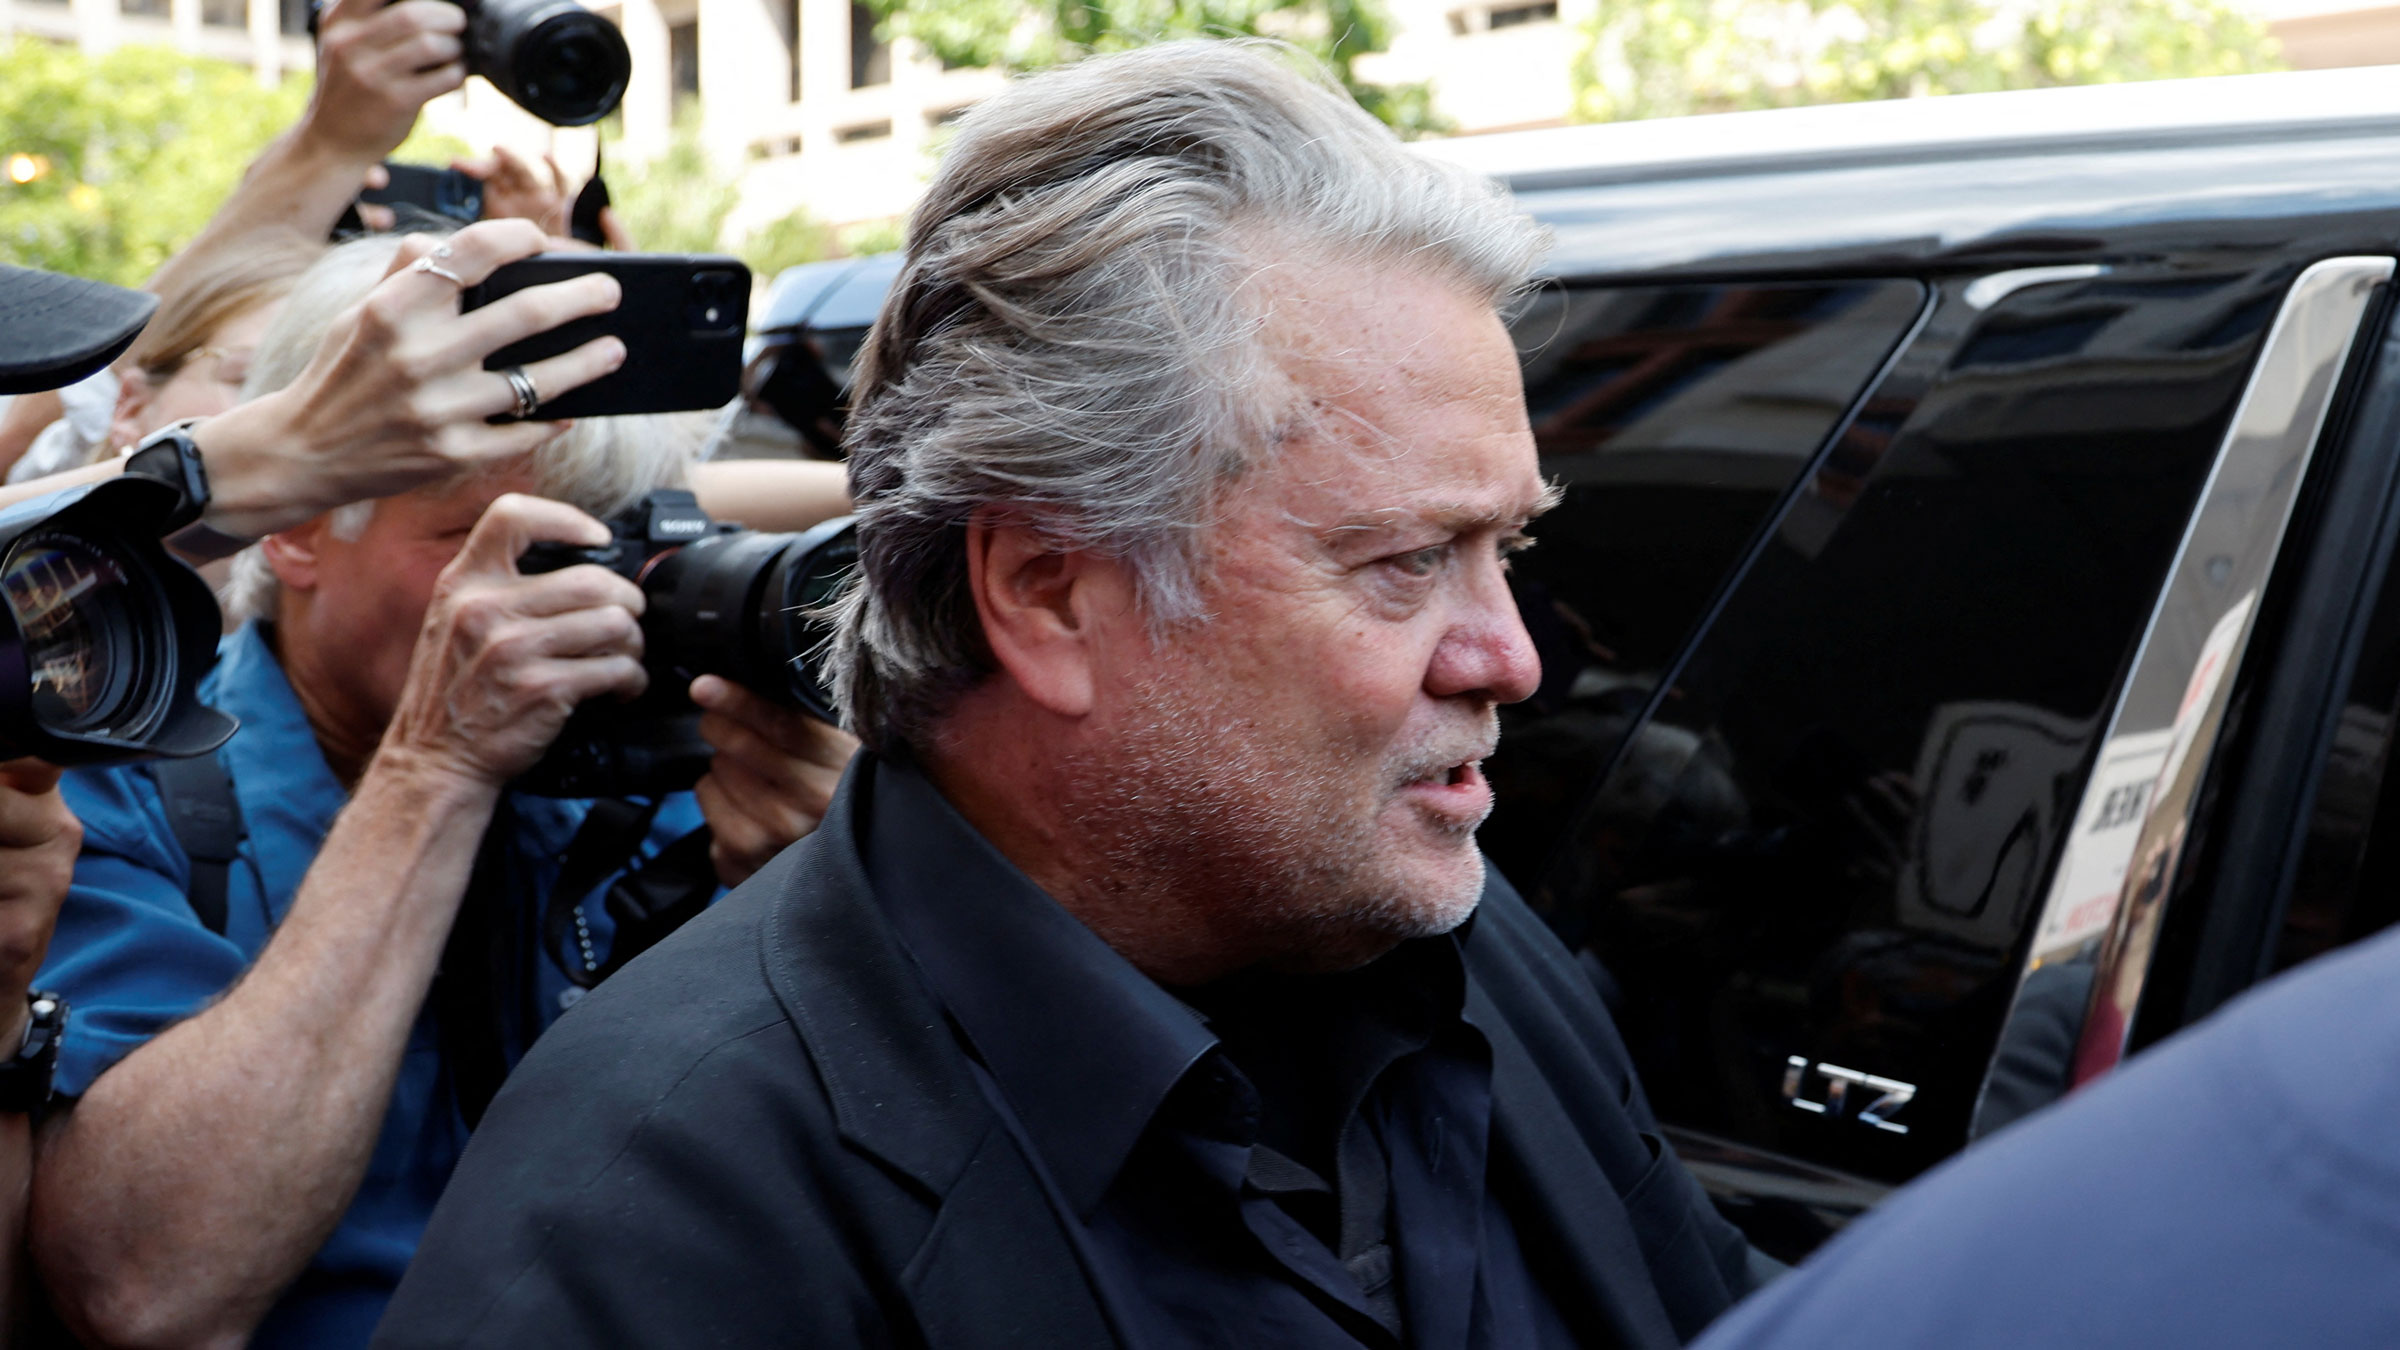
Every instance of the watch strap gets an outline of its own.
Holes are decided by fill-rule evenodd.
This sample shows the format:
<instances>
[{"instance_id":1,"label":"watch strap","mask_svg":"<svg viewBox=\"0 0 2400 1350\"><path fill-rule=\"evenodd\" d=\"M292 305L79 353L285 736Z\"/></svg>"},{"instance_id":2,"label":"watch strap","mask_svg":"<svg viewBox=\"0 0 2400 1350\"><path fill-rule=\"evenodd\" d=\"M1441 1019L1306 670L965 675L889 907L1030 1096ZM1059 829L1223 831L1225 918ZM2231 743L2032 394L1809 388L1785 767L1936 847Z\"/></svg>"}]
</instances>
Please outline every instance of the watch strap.
<instances>
[{"instance_id":1,"label":"watch strap","mask_svg":"<svg viewBox=\"0 0 2400 1350\"><path fill-rule=\"evenodd\" d=\"M208 526L202 518L212 496L201 451L190 430L199 419L190 419L169 425L144 438L127 456L124 472L142 474L175 486L183 502L170 522L167 543L180 554L206 562L236 554L256 541Z\"/></svg>"},{"instance_id":2,"label":"watch strap","mask_svg":"<svg viewBox=\"0 0 2400 1350\"><path fill-rule=\"evenodd\" d=\"M178 491L179 505L168 523L170 532L181 529L197 521L210 502L209 485L197 446L190 435L191 420L171 424L143 438L126 456L122 472L163 482Z\"/></svg>"}]
</instances>

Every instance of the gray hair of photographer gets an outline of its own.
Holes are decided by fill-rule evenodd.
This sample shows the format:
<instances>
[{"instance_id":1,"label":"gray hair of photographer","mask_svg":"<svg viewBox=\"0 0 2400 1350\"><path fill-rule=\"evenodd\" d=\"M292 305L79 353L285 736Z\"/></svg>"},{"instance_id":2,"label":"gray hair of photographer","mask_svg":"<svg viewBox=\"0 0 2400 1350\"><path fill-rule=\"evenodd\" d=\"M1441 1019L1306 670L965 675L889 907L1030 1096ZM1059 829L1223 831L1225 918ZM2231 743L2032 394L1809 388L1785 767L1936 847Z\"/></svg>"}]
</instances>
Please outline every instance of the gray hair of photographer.
<instances>
[{"instance_id":1,"label":"gray hair of photographer","mask_svg":"<svg viewBox=\"0 0 2400 1350\"><path fill-rule=\"evenodd\" d=\"M1104 551L1133 564L1150 618L1162 627L1197 617L1199 544L1223 487L1308 417L1258 339L1273 259L1299 253L1329 266L1397 260L1502 303L1523 287L1547 240L1487 179L1408 151L1309 58L1279 42L1174 42L1033 76L967 115L911 225L907 261L863 352L846 435L864 578L845 595L830 658L849 728L880 751L921 744L929 723L992 668L966 587L965 522L980 508L1020 509L1063 549Z\"/></svg>"},{"instance_id":2,"label":"gray hair of photographer","mask_svg":"<svg viewBox=\"0 0 2400 1350\"><path fill-rule=\"evenodd\" d=\"M684 486L705 434L705 420L662 416L584 418L533 452L530 463L536 492L604 518L626 508L654 489ZM401 236L367 236L335 247L300 276L256 351L242 395L244 402L281 389L299 376L342 312L361 302L387 272L401 245ZM230 621L273 617L282 589L261 550L254 546L236 556L221 598ZM377 504L362 500L331 512L331 526L339 538L356 539L364 530Z\"/></svg>"}]
</instances>

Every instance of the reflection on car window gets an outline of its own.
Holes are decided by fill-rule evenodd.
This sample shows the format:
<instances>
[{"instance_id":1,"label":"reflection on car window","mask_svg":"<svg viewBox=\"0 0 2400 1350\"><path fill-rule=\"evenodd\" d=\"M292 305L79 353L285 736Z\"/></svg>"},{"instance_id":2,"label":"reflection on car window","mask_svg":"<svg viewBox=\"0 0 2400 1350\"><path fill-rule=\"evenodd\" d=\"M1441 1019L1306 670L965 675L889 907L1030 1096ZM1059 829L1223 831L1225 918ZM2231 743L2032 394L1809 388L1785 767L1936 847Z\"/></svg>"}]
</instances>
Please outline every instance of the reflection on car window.
<instances>
[{"instance_id":1,"label":"reflection on car window","mask_svg":"<svg viewBox=\"0 0 2400 1350\"><path fill-rule=\"evenodd\" d=\"M1481 837L1485 849L1519 886L1531 888L1568 818L1727 575L1921 308L1924 287L1912 280L1871 280L1804 284L1555 288L1538 296L1513 326L1525 367L1528 403L1545 473L1567 489L1563 504L1535 527L1541 546L1517 560L1519 600L1542 657L1543 683L1533 700L1505 711L1506 731L1490 769L1501 806Z\"/></svg>"},{"instance_id":2,"label":"reflection on car window","mask_svg":"<svg viewBox=\"0 0 2400 1350\"><path fill-rule=\"evenodd\" d=\"M1623 990L1627 1036L1663 1120L1877 1181L1901 1181L1960 1147L2060 840L2093 778L2099 733L2288 276L2224 276L2208 286L2187 273L2161 279L2154 294L2129 277L2021 290L1970 324L1931 323L1957 346L1906 398L1878 387L1853 432L1814 470L1678 664L1654 712L1594 784L1528 893L1563 933L1606 965ZM2102 768L2099 786L2142 777L2132 761Z\"/></svg>"}]
</instances>

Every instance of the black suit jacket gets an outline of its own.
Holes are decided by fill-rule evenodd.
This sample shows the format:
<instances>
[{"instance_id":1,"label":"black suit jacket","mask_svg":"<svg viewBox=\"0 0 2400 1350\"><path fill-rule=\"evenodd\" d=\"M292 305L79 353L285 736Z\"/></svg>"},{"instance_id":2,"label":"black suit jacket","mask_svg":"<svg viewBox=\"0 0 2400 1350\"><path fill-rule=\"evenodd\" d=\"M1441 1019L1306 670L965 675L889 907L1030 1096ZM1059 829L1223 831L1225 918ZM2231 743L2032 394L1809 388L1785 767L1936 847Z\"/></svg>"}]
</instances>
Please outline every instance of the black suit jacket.
<instances>
[{"instance_id":1,"label":"black suit jacket","mask_svg":"<svg viewBox=\"0 0 2400 1350\"><path fill-rule=\"evenodd\" d=\"M547 1033L497 1098L460 1165L374 1343L378 1346L770 1346L1084 1347L1117 1343L1033 1168L980 1092L956 1039L878 907L858 854L855 807L866 773L854 768L821 828L683 930L610 980ZM1587 978L1542 924L1495 874L1465 945L1471 1016L1493 1043L1494 1172L1528 1258L1567 1318L1594 1343L1663 1348L1689 1338L1747 1289L1746 1248L1657 1135L1621 1042Z\"/></svg>"}]
</instances>

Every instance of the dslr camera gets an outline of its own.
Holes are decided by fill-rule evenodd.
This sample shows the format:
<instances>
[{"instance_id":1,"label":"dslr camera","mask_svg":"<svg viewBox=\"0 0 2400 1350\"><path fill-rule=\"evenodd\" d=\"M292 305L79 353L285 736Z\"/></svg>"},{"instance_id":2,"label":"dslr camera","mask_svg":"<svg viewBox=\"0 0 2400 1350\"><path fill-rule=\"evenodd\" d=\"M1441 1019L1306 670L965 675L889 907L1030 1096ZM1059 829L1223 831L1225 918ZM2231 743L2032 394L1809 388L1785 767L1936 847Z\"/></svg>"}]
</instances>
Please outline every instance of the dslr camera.
<instances>
[{"instance_id":1,"label":"dslr camera","mask_svg":"<svg viewBox=\"0 0 2400 1350\"><path fill-rule=\"evenodd\" d=\"M648 601L641 622L649 683L645 693L630 701L594 700L577 709L543 759L513 785L519 791L558 797L649 797L690 788L705 773L713 751L699 733L700 712L687 693L697 676L712 673L828 722L837 720L817 657L832 631L823 611L853 571L858 556L851 517L838 518L799 534L755 532L708 517L688 490L659 490L607 521L613 540L597 549L539 542L519 557L518 571L532 575L590 562L636 582Z\"/></svg>"},{"instance_id":2,"label":"dslr camera","mask_svg":"<svg viewBox=\"0 0 2400 1350\"><path fill-rule=\"evenodd\" d=\"M620 104L630 75L630 53L619 28L572 0L451 0L466 12L465 62L469 75L480 75L528 112L556 126L583 126L600 120ZM312 0L307 27L312 41L317 35L321 13L330 0Z\"/></svg>"},{"instance_id":3,"label":"dslr camera","mask_svg":"<svg viewBox=\"0 0 2400 1350\"><path fill-rule=\"evenodd\" d=\"M130 473L0 510L0 758L30 755L71 767L203 754L223 743L235 730L234 720L198 702L197 687L214 660L220 623L216 600L205 583L158 542L175 524L183 498L164 481Z\"/></svg>"}]
</instances>

